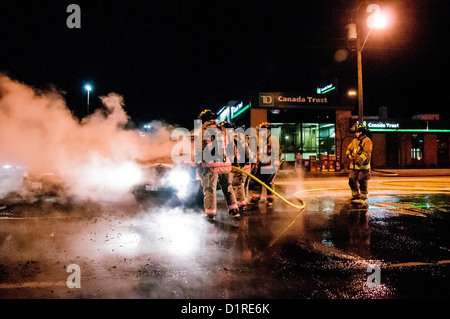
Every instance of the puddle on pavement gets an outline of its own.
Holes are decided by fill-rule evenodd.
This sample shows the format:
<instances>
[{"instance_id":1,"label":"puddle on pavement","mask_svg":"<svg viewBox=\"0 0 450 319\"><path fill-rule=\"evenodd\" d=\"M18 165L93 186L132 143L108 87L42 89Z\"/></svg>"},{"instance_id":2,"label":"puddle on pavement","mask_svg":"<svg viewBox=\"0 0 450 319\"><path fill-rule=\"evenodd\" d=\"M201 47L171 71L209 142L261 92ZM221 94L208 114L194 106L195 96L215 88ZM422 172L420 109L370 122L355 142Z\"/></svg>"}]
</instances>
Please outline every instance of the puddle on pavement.
<instances>
[{"instance_id":1,"label":"puddle on pavement","mask_svg":"<svg viewBox=\"0 0 450 319\"><path fill-rule=\"evenodd\" d=\"M110 291L106 283L110 282L135 297L158 298L202 298L287 297L294 292L298 296L325 298L343 296L337 287L325 287L334 281L346 282L348 296L370 297L374 291L367 291L364 285L366 267L371 262L387 265L414 261L433 262L450 259L450 241L448 235L450 195L372 195L367 205L351 205L341 196L311 196L305 198L307 207L302 213L277 201L273 210L250 211L237 223L224 214L216 225L206 222L198 211L184 211L171 208L130 214L98 215L87 218L67 218L67 213L51 218L19 219L3 220L0 226L0 245L3 252L1 278L7 284L18 277L8 277L9 271L27 265L29 272L33 271L33 280L50 281L45 277L56 271L63 281L67 275L63 268L70 263L80 263L90 280L87 286L101 283L102 290L94 289L97 297L120 296L119 292ZM21 214L27 218L33 217L29 214ZM10 214L2 217L14 217Z\"/></svg>"}]
</instances>

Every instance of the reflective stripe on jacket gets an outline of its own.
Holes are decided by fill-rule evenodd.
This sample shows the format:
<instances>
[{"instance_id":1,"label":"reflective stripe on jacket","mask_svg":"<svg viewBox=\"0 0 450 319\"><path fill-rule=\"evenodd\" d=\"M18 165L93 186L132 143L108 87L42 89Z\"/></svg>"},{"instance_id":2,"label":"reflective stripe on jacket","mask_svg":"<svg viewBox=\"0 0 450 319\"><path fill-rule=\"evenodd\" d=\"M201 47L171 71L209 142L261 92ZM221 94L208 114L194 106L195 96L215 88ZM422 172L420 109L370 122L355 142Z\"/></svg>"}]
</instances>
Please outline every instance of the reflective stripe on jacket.
<instances>
[{"instance_id":1,"label":"reflective stripe on jacket","mask_svg":"<svg viewBox=\"0 0 450 319\"><path fill-rule=\"evenodd\" d=\"M257 160L261 166L270 166L274 165L278 171L278 169L281 161L282 153L279 142L278 138L276 136L269 134L266 138L266 145L262 145L266 148L263 150L260 149L260 139L259 141L260 136L258 134L257 144L258 148L257 149ZM271 158L277 154L278 156L275 158ZM273 149L275 151L273 155L272 153ZM276 149L272 147L273 145Z\"/></svg>"},{"instance_id":2,"label":"reflective stripe on jacket","mask_svg":"<svg viewBox=\"0 0 450 319\"><path fill-rule=\"evenodd\" d=\"M219 143L216 145L221 145L223 148L223 152L222 154L223 158L220 158L224 161L219 161L220 159L218 158L214 161L210 161L206 162L204 158L201 165L203 168L207 168L211 171L221 173L226 173L231 172L231 162L226 157L225 143ZM215 120L211 120L205 122L202 127L202 137L204 137L206 130L210 128L217 129L217 136L214 137L219 139L219 134L221 134L221 130L219 129ZM202 140L202 149L199 151L203 151L207 147L212 151L212 142L211 138L206 140Z\"/></svg>"},{"instance_id":3,"label":"reflective stripe on jacket","mask_svg":"<svg viewBox=\"0 0 450 319\"><path fill-rule=\"evenodd\" d=\"M366 136L362 136L360 139L358 138L353 139L352 142L348 145L346 153L348 159L351 157L349 168L356 170L367 170L371 168L370 164L371 162L371 157L373 145L371 139Z\"/></svg>"}]
</instances>

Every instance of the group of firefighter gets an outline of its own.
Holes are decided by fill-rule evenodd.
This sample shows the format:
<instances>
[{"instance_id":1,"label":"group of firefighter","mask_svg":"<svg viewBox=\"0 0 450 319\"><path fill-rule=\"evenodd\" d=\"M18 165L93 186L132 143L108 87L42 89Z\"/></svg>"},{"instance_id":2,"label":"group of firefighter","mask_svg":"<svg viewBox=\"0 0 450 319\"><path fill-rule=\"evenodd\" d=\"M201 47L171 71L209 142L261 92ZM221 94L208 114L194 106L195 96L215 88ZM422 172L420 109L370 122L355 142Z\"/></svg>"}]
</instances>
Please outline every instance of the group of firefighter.
<instances>
[{"instance_id":1,"label":"group of firefighter","mask_svg":"<svg viewBox=\"0 0 450 319\"><path fill-rule=\"evenodd\" d=\"M219 123L216 120L217 115L208 109L200 113L198 119L202 121L202 136L205 136L205 132L209 129L217 129L221 131L225 140L224 144L233 143L233 145L244 142L244 153L236 152L232 161L225 157L214 161L208 161L204 160L198 167L199 175L201 179L201 184L203 188L205 216L210 220L214 220L217 212L217 198L216 196L217 186L220 186L225 198L229 214L235 218L239 218L245 210L258 208L262 193L262 185L258 183L252 183L249 177L241 171L242 170L253 175L268 186L273 189L274 185L273 182L280 164L281 155L279 151L277 158L273 161L267 160L272 154L271 144L276 137L271 135L271 127L269 123L265 122L258 125L257 132L262 129L266 129L266 134L256 134L260 137L266 139L265 143L260 143L266 148L260 151L260 144L258 140L256 154L253 155L248 145L248 141L243 135L239 136L239 133L227 134L227 129L234 128L234 126L226 121ZM267 207L272 207L274 200L274 194L267 189L266 202ZM202 149L211 146L211 141L207 138L202 141ZM253 191L248 202L249 190ZM269 166L271 167L269 175L266 170ZM233 170L232 166L238 167L240 170ZM245 159L238 158L245 155ZM230 138L230 141L226 141L226 138Z\"/></svg>"},{"instance_id":2,"label":"group of firefighter","mask_svg":"<svg viewBox=\"0 0 450 319\"><path fill-rule=\"evenodd\" d=\"M239 218L244 211L258 209L263 187L260 183L252 182L250 177L242 172L242 170L254 176L273 190L275 178L280 165L281 157L281 149L273 154L277 157L270 162L267 157L272 156L272 144L275 138L276 147L280 146L275 135L271 135L271 124L263 122L256 127L257 133L263 128L267 134L257 134L258 138L266 139L265 143L257 143L257 153L252 155L248 143L248 139L245 143L245 160L239 159L237 153L232 162L226 158L213 161L204 161L197 167L203 189L205 217L210 220L214 220L217 213L217 186L220 186L225 198L229 214L235 218ZM349 185L352 193L351 202L364 202L368 196L368 183L371 173L370 167L372 148L372 141L367 135L367 131L364 125L360 124L353 127L356 138L348 145L346 155L349 161ZM207 108L199 114L198 119L202 121L202 137L208 129L219 129L223 135L224 139L229 138L233 140L228 142L237 144L239 138L246 138L237 134L228 135L225 129L234 128L231 124L225 121L217 123L217 115ZM275 195L267 188L266 205L269 208L273 206ZM206 147L211 147L211 140L205 139L202 142L202 151ZM248 195L251 190L251 196L249 201ZM261 145L266 148L260 151ZM240 168L233 170L232 166ZM266 172L269 167L270 174Z\"/></svg>"}]
</instances>

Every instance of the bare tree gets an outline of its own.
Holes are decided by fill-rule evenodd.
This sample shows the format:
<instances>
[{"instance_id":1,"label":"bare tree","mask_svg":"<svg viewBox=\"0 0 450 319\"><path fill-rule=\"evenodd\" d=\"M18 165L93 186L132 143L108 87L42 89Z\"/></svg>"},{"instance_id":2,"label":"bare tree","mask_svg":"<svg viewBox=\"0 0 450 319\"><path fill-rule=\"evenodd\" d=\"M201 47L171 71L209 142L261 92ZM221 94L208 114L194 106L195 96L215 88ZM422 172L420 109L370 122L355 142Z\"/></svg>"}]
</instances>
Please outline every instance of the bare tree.
<instances>
[{"instance_id":1,"label":"bare tree","mask_svg":"<svg viewBox=\"0 0 450 319\"><path fill-rule=\"evenodd\" d=\"M353 137L350 131L351 117L351 111L336 111L336 124L335 128L337 145L336 150L337 154L340 158L342 164L344 158L343 154L346 154L344 150L351 141Z\"/></svg>"}]
</instances>

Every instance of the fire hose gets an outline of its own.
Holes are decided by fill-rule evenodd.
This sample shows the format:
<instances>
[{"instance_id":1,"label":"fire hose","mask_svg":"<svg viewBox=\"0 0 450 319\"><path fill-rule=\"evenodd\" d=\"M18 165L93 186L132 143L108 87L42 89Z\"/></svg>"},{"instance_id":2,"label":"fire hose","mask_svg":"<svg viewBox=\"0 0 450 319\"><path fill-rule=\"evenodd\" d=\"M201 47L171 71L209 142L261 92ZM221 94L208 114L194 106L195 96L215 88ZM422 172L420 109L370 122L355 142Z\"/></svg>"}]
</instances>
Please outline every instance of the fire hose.
<instances>
[{"instance_id":1,"label":"fire hose","mask_svg":"<svg viewBox=\"0 0 450 319\"><path fill-rule=\"evenodd\" d=\"M306 205L302 199L296 197L296 199L302 204L298 205L297 205L289 201L275 191L255 176L248 172L238 167L234 166L232 166L232 170L234 170L242 173L248 176L263 186L274 194L287 204L291 206L300 210L304 209Z\"/></svg>"}]
</instances>

